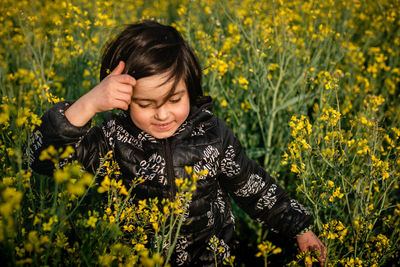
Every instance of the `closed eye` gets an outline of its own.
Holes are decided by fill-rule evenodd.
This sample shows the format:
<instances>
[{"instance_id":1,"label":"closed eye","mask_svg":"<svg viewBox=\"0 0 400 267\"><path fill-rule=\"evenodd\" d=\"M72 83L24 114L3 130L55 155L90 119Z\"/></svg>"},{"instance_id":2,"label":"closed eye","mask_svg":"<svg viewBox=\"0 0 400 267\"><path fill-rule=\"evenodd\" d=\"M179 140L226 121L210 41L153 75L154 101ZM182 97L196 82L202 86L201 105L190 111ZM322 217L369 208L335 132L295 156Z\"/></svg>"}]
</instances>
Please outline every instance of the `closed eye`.
<instances>
[{"instance_id":1,"label":"closed eye","mask_svg":"<svg viewBox=\"0 0 400 267\"><path fill-rule=\"evenodd\" d=\"M146 108L150 106L152 104L143 104L137 103L137 105L141 108Z\"/></svg>"},{"instance_id":2,"label":"closed eye","mask_svg":"<svg viewBox=\"0 0 400 267\"><path fill-rule=\"evenodd\" d=\"M177 103L182 99L180 98L176 99L170 99L169 101L172 103Z\"/></svg>"}]
</instances>

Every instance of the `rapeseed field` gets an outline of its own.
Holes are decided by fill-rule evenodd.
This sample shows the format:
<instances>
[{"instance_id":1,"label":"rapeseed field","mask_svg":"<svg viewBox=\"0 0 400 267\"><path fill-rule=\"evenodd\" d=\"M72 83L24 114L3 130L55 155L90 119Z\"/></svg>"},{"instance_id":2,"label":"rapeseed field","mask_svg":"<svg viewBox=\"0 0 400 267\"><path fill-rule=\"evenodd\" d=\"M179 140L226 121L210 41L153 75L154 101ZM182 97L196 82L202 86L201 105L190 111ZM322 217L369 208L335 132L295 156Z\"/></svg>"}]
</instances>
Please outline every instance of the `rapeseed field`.
<instances>
[{"instance_id":1,"label":"rapeseed field","mask_svg":"<svg viewBox=\"0 0 400 267\"><path fill-rule=\"evenodd\" d=\"M0 257L10 265L168 266L191 194L196 188L197 173L188 167L192 180L177 179L178 196L175 201L152 199L140 201L138 205L128 205L135 186L143 181L137 177L133 188L127 188L115 178L119 168L110 154L101 165L107 176L99 182L96 175L82 172L78 163L56 168L52 177L38 175L29 168L29 147L36 140L30 140L31 131L41 123L40 116L55 103L64 100L75 100L98 83L101 48L125 24L150 19L175 26L195 50L203 67L203 89L214 101L214 112L226 121L241 141L249 156L266 168L289 193L307 206L315 218L313 230L328 248L327 266L399 266L400 216L400 15L400 0L351 0L347 1L255 0L188 0L120 1L88 0L18 1L2 0L0 4L0 129ZM235 206L238 218L237 234L243 254L230 256L225 263L232 266L247 264L302 266L316 260L316 255L300 253L295 249L295 240L281 241L263 226L249 218ZM57 166L73 152L73 147L61 151L49 146L41 155L42 160L52 160ZM210 248L216 255L222 252L217 239L212 239ZM92 124L101 124L102 116L96 116Z\"/></svg>"}]
</instances>

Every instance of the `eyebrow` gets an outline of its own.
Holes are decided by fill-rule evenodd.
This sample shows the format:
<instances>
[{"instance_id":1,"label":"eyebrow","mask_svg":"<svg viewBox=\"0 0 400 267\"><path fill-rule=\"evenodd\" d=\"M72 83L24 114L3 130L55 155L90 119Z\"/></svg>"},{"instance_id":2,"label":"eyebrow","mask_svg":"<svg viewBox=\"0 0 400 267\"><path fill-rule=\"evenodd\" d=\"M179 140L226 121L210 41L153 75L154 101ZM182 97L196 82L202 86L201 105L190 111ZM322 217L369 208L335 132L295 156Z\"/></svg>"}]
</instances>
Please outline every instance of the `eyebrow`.
<instances>
[{"instance_id":1,"label":"eyebrow","mask_svg":"<svg viewBox=\"0 0 400 267\"><path fill-rule=\"evenodd\" d=\"M135 101L142 101L155 102L155 103L158 102L154 99L140 98L132 97L132 100ZM171 95L169 96L172 97L176 95L185 93L185 90L181 90L176 92L175 92Z\"/></svg>"}]
</instances>

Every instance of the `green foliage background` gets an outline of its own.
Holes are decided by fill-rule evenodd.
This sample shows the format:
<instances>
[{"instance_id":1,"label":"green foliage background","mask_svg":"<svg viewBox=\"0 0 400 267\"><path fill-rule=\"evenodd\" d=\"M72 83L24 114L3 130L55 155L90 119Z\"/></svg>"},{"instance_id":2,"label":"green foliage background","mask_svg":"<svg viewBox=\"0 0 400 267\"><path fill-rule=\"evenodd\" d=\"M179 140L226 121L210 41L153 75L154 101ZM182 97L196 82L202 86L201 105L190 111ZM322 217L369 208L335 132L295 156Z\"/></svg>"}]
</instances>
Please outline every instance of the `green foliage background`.
<instances>
[{"instance_id":1,"label":"green foliage background","mask_svg":"<svg viewBox=\"0 0 400 267\"><path fill-rule=\"evenodd\" d=\"M45 110L62 99L74 100L98 84L100 51L104 43L126 24L143 19L153 19L176 26L196 51L204 69L203 90L214 98L214 112L226 121L241 141L249 156L265 167L290 194L309 206L315 218L314 230L328 247L329 265L368 266L398 263L400 203L399 199L400 133L399 129L400 57L400 1L328 1L259 1L165 0L151 1L4 1L0 2L0 84L2 101L0 112L1 137L0 142L0 229L1 255L6 255L12 264L76 264L101 264L120 263L163 264L158 253L142 250L143 236L138 234L135 243L123 236L131 224L120 217L125 207L115 207L112 200L94 208L88 199L101 198L96 191L101 182L91 182L72 169L60 170L68 179L62 182L55 177L42 177L32 173L26 164L29 156L24 153L30 133ZM237 255L236 264L256 262L257 246L266 238L284 249L282 253L269 259L280 264L302 265L304 257L291 248L294 240L283 242L237 209L239 250L250 256ZM120 199L120 187L110 184L107 190ZM49 157L62 158L63 151L50 152ZM108 242L96 244L99 236ZM97 116L93 123L101 123L101 116Z\"/></svg>"}]
</instances>

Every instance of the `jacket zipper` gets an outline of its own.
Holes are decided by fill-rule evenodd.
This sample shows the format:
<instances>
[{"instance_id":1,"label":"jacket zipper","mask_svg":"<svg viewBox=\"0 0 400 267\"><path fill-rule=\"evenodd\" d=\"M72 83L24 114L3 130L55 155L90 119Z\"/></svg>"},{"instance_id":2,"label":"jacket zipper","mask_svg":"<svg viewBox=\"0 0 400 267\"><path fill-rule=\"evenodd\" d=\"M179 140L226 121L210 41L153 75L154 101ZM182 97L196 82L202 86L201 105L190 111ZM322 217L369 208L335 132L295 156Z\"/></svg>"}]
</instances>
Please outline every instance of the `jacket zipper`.
<instances>
[{"instance_id":1,"label":"jacket zipper","mask_svg":"<svg viewBox=\"0 0 400 267\"><path fill-rule=\"evenodd\" d=\"M169 195L170 201L174 201L176 190L174 173L173 164L172 154L170 142L168 139L164 139L163 142L164 151L166 164L167 178L167 180L170 186Z\"/></svg>"}]
</instances>

